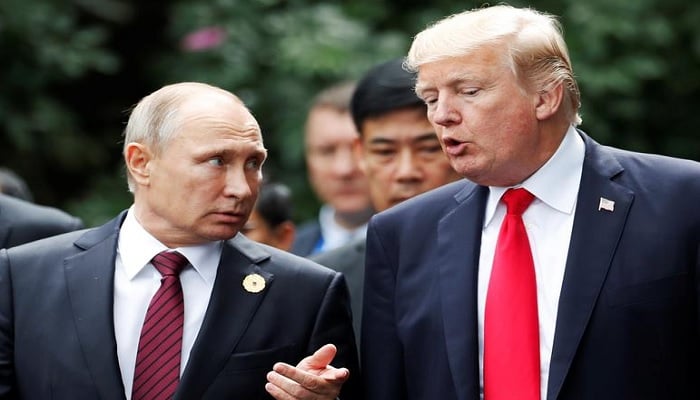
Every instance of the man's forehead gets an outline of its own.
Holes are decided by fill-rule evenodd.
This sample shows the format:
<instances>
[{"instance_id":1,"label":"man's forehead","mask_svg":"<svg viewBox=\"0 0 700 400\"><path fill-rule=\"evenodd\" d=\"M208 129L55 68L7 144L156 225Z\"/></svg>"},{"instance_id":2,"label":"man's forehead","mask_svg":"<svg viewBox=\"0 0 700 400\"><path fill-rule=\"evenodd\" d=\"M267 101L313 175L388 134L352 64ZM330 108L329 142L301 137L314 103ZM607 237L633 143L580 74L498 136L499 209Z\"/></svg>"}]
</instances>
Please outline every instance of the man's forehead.
<instances>
[{"instance_id":1,"label":"man's forehead","mask_svg":"<svg viewBox=\"0 0 700 400\"><path fill-rule=\"evenodd\" d=\"M195 130L203 130L228 134L232 133L244 136L261 136L261 131L259 125L252 115L246 111L245 113L232 112L228 110L224 112L218 112L214 109L209 111L197 113L187 113L183 116L182 123L182 131Z\"/></svg>"}]
</instances>

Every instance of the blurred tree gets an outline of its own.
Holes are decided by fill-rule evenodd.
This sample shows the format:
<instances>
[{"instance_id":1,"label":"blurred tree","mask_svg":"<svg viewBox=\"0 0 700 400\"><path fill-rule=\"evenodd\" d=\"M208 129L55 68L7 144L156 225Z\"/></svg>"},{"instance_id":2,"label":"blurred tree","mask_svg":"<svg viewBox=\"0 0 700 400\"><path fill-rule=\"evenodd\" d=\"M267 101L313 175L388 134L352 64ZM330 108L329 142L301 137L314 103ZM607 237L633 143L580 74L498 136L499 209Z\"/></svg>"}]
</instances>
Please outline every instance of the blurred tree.
<instances>
[{"instance_id":1,"label":"blurred tree","mask_svg":"<svg viewBox=\"0 0 700 400\"><path fill-rule=\"evenodd\" d=\"M36 202L62 207L84 218L87 224L99 223L130 202L120 165L120 134L125 118L124 111L144 93L148 83L142 80L142 62L147 64L150 46L157 46L159 34L152 24L159 21L164 10L152 1L142 4L136 0L3 0L0 4L0 83L0 159L25 179L34 193ZM154 31L145 42L141 40L145 31ZM113 187L106 183L120 183Z\"/></svg>"},{"instance_id":2,"label":"blurred tree","mask_svg":"<svg viewBox=\"0 0 700 400\"><path fill-rule=\"evenodd\" d=\"M240 95L259 119L270 155L264 171L294 189L298 220L310 216L318 205L308 186L303 158L302 129L309 101L319 89L337 80L358 77L372 64L405 54L414 34L441 17L481 5L480 1L355 0L337 1L289 0L192 0L153 1L123 0L3 0L0 4L0 145L0 160L28 179L39 202L61 205L95 225L129 204L121 165L119 136L129 107L157 87L177 81L203 81L227 88ZM511 5L528 6L560 15L583 96L583 128L601 143L700 160L700 136L692 129L700 123L700 73L700 3L681 0L545 0L513 1Z\"/></svg>"},{"instance_id":3,"label":"blurred tree","mask_svg":"<svg viewBox=\"0 0 700 400\"><path fill-rule=\"evenodd\" d=\"M0 4L0 58L4 61L0 65L0 117L1 125L0 146L3 163L16 171L28 181L38 200L50 203L60 201L60 196L50 189L49 180L61 181L73 174L80 174L87 168L98 166L106 154L100 135L90 135L84 129L83 120L62 97L62 89L74 85L90 71L107 74L112 73L119 67L119 57L104 47L109 33L104 24L82 22L87 11L77 3L68 5L59 1L38 1L4 0ZM91 150L77 152L76 149Z\"/></svg>"},{"instance_id":4,"label":"blurred tree","mask_svg":"<svg viewBox=\"0 0 700 400\"><path fill-rule=\"evenodd\" d=\"M575 69L579 78L583 99L583 128L590 130L594 137L604 143L638 151L658 153L700 160L700 136L691 128L700 125L700 114L695 111L700 104L700 32L697 22L700 17L700 3L677 0L646 0L630 1L591 0L585 3L571 1L562 12Z\"/></svg>"}]
</instances>

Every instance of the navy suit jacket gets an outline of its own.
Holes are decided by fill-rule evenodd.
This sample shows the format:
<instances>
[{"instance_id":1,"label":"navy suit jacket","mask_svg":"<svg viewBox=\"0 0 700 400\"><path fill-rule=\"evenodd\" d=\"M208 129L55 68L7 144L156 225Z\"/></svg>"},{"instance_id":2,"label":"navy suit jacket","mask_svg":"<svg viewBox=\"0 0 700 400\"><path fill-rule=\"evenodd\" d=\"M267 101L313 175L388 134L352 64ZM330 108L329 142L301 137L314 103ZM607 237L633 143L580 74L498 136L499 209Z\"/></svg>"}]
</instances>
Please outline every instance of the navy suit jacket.
<instances>
[{"instance_id":1,"label":"navy suit jacket","mask_svg":"<svg viewBox=\"0 0 700 400\"><path fill-rule=\"evenodd\" d=\"M125 395L117 358L113 318L113 275L118 234L124 213L120 217L96 229L65 234L0 251L0 399L20 399L35 400L58 399L123 400ZM359 383L358 362L350 315L347 288L342 275L307 260L252 241L240 234L225 243L211 297L202 325L174 400L270 399L264 389L267 373L277 361L295 364L326 343L333 343L339 348L333 366L350 368L351 377L342 390L341 399L358 399ZM249 293L242 285L243 279L254 272L265 279L265 289L258 293Z\"/></svg>"},{"instance_id":2,"label":"navy suit jacket","mask_svg":"<svg viewBox=\"0 0 700 400\"><path fill-rule=\"evenodd\" d=\"M342 273L346 280L349 290L351 302L351 307L353 319L353 327L359 344L362 310L363 290L366 243L364 237L359 237L340 247L334 249L309 256L308 258L322 265Z\"/></svg>"},{"instance_id":3,"label":"navy suit jacket","mask_svg":"<svg viewBox=\"0 0 700 400\"><path fill-rule=\"evenodd\" d=\"M0 248L7 248L43 238L80 229L84 226L82 221L58 209L39 205L2 194L0 194Z\"/></svg>"},{"instance_id":4,"label":"navy suit jacket","mask_svg":"<svg viewBox=\"0 0 700 400\"><path fill-rule=\"evenodd\" d=\"M700 163L603 147L583 134L586 150L572 233L558 310L547 392L548 400L621 400L700 399L700 206ZM362 332L361 358L368 400L403 400L478 400L480 395L477 316L477 281L480 240L488 188L463 180L416 197L373 217L368 230ZM601 197L615 202L613 211L598 210Z\"/></svg>"},{"instance_id":5,"label":"navy suit jacket","mask_svg":"<svg viewBox=\"0 0 700 400\"><path fill-rule=\"evenodd\" d=\"M290 252L298 256L307 257L313 253L317 244L322 238L321 226L318 220L314 219L303 223L297 229L294 241L290 250Z\"/></svg>"}]
</instances>

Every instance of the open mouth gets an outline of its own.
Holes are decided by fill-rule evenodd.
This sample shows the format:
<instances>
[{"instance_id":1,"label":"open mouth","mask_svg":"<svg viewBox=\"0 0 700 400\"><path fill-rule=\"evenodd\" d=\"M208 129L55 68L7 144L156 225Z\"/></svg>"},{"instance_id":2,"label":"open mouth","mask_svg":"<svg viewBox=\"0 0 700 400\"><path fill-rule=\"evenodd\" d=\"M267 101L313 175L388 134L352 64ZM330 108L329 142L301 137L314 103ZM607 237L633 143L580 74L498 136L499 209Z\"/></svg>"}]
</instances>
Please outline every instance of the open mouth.
<instances>
[{"instance_id":1,"label":"open mouth","mask_svg":"<svg viewBox=\"0 0 700 400\"><path fill-rule=\"evenodd\" d=\"M443 142L445 151L448 155L458 155L464 152L465 148L468 144L467 142L463 142L456 140L452 138L446 138L443 138Z\"/></svg>"}]
</instances>

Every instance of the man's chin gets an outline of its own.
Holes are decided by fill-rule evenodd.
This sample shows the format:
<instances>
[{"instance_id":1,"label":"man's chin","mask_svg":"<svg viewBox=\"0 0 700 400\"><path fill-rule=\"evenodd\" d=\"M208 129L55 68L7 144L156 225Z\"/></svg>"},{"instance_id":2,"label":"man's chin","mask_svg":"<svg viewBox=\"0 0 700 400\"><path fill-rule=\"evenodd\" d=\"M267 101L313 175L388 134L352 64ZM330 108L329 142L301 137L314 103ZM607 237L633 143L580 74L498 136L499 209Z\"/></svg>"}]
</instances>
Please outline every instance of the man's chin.
<instances>
[{"instance_id":1,"label":"man's chin","mask_svg":"<svg viewBox=\"0 0 700 400\"><path fill-rule=\"evenodd\" d=\"M213 229L201 236L212 242L217 241L228 240L234 237L239 232L240 228L226 227L218 227L215 229Z\"/></svg>"}]
</instances>

